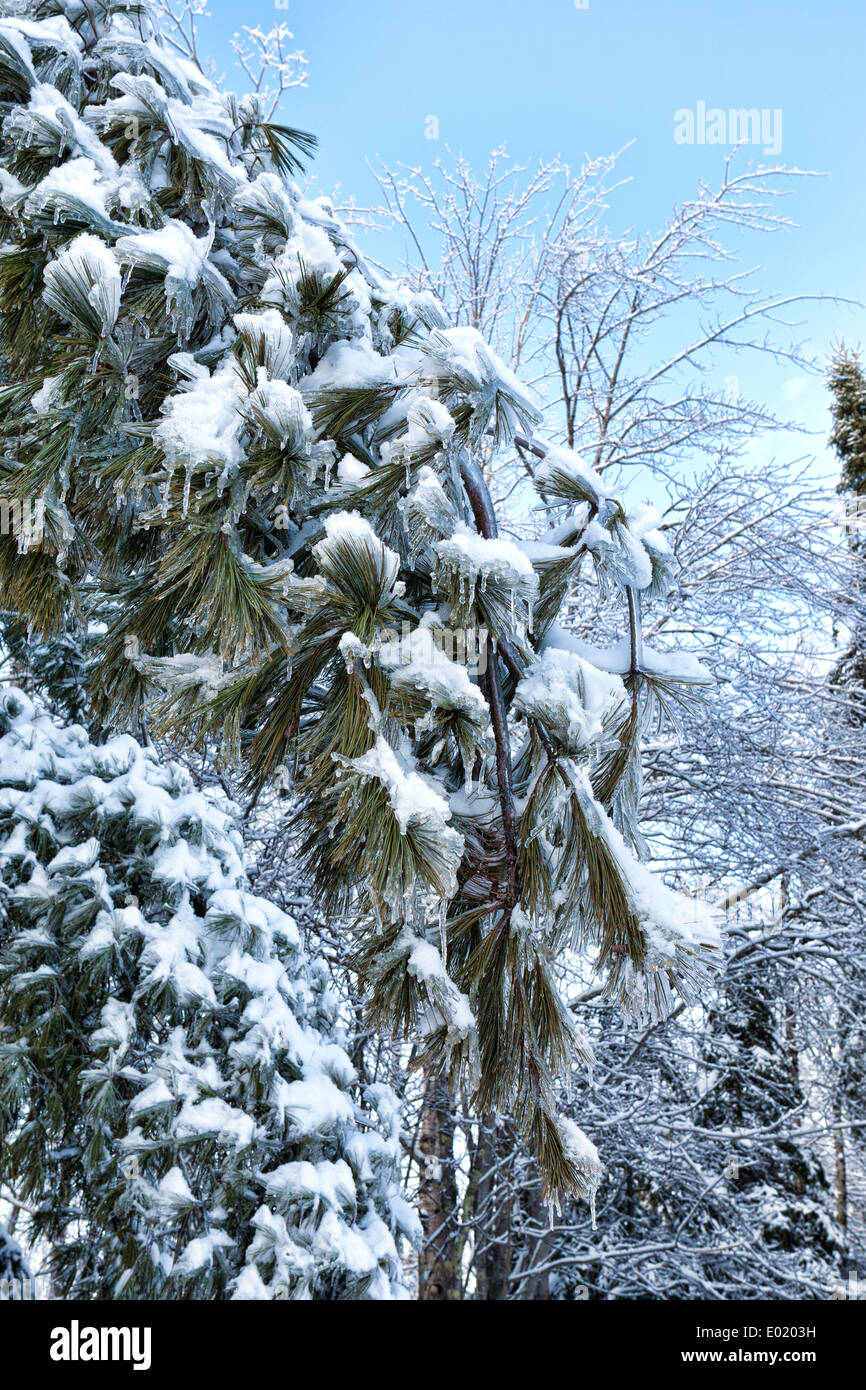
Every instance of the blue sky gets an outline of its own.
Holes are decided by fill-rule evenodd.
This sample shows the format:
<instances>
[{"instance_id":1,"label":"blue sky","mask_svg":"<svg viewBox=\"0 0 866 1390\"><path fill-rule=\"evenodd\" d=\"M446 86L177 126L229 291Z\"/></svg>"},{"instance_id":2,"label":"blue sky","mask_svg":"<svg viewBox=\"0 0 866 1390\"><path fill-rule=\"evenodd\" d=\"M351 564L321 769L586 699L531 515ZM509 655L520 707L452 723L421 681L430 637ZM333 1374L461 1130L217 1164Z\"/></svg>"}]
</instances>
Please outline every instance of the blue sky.
<instances>
[{"instance_id":1,"label":"blue sky","mask_svg":"<svg viewBox=\"0 0 866 1390\"><path fill-rule=\"evenodd\" d=\"M861 0L592 0L582 9L572 0L374 0L290 0L287 10L268 0L210 0L200 44L232 86L244 86L228 44L239 27L287 21L309 61L309 87L289 94L284 116L319 135L320 153L311 170L320 189L340 188L363 202L374 194L365 159L378 154L389 162L430 163L447 143L480 165L492 147L507 141L509 153L520 159L558 155L574 164L633 142L619 169L633 180L617 197L609 221L616 230L658 228L672 204L692 194L700 179L716 182L721 172L723 147L676 144L674 114L679 109L746 107L781 111L782 148L777 161L828 176L797 183L783 210L800 225L797 231L743 246L744 261L762 265L761 282L772 293L823 292L866 301L866 180L864 174L866 7ZM821 383L757 362L744 388L779 409L791 408L822 433L826 423L826 398ZM822 303L803 310L801 336L823 355L835 336L866 346L866 312ZM430 115L438 117L439 141L424 138ZM758 150L744 152L741 160L765 158Z\"/></svg>"}]
</instances>

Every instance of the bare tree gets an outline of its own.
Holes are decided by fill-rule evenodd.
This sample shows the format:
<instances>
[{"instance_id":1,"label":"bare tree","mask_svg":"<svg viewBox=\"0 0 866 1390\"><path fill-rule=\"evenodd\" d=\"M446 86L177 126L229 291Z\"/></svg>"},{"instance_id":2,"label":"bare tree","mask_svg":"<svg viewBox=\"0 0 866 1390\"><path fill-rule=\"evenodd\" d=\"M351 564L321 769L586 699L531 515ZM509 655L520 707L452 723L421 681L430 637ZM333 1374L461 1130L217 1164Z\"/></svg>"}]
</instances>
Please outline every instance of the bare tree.
<instances>
[{"instance_id":1,"label":"bare tree","mask_svg":"<svg viewBox=\"0 0 866 1390\"><path fill-rule=\"evenodd\" d=\"M646 746L645 798L651 847L678 883L713 892L728 921L729 958L712 1017L680 1007L669 1020L636 1036L617 1021L590 977L574 979L575 1011L596 1037L600 1074L593 1086L574 1080L573 1111L599 1142L612 1175L599 1197L598 1232L576 1207L549 1221L528 1156L496 1117L476 1117L455 1103L450 1233L461 1244L461 1290L466 1297L826 1298L829 1275L843 1257L862 1258L863 1236L849 1221L851 1175L859 1172L865 1121L852 1095L850 1057L866 998L866 919L861 891L866 805L862 784L864 736L851 693L828 679L840 641L862 610L832 491L809 456L749 461L746 444L795 427L743 393L731 364L757 353L809 373L819 366L796 320L809 295L774 297L737 260L731 245L742 230L775 232L793 225L777 207L791 175L781 167L739 173L728 160L720 184L677 207L658 235L613 236L605 223L617 186L615 158L589 162L576 175L557 159L532 167L511 163L500 148L479 175L458 155L431 168L377 166L382 205L349 212L360 224L400 231L413 283L435 291L456 321L477 327L533 381L545 410L545 430L624 483L633 464L651 462L666 503L659 523L673 546L678 576L664 602L644 614L645 641L654 649L686 648L710 668L717 683L711 701L666 709ZM725 1138L706 1096L737 1085L761 1027L777 1047L786 1085L763 1078L750 1114ZM789 1208L790 1233L776 1232L757 1185L733 1174L731 1146L753 1147L773 1182L776 1144L797 1154L776 1194ZM510 499L514 530L524 525L521 478L536 468L540 449L524 437L512 465L489 480L499 500ZM604 614L585 612L576 582L568 625L579 638L604 628ZM747 1015L738 1045L724 1046L726 1009ZM761 1231L780 1242L777 1255L755 1254Z\"/></svg>"}]
</instances>

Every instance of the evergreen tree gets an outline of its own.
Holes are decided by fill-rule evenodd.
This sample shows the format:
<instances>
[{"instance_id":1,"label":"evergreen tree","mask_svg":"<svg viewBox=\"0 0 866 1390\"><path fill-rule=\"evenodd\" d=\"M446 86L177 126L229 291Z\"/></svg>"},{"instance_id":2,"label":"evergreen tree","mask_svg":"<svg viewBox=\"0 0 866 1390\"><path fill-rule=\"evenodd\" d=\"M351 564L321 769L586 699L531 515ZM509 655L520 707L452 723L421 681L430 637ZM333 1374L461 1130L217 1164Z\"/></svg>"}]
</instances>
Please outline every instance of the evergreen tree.
<instances>
[{"instance_id":1,"label":"evergreen tree","mask_svg":"<svg viewBox=\"0 0 866 1390\"><path fill-rule=\"evenodd\" d=\"M516 1297L525 1297L539 1270L546 1272L554 1299L760 1300L827 1299L843 1274L843 1233L833 1216L832 1195L816 1150L816 1111L808 1105L801 1085L795 1039L776 966L756 951L730 965L717 998L702 1017L673 1019L636 1037L605 1007L592 1022L593 1036L599 1034L600 1073L593 1087L577 1082L571 1105L590 1130L604 1134L605 1178L597 1197L597 1228L593 1228L584 1210L569 1202L559 1223L523 1217L512 1238ZM505 1201L518 1185L504 1163L496 1173Z\"/></svg>"},{"instance_id":2,"label":"evergreen tree","mask_svg":"<svg viewBox=\"0 0 866 1390\"><path fill-rule=\"evenodd\" d=\"M28 1272L20 1246L15 1241L4 1226L0 1223L0 1286L6 1281L21 1281L28 1277Z\"/></svg>"},{"instance_id":3,"label":"evergreen tree","mask_svg":"<svg viewBox=\"0 0 866 1390\"><path fill-rule=\"evenodd\" d=\"M728 1142L722 1193L743 1224L780 1287L779 1296L803 1278L812 1289L828 1288L837 1271L842 1238L830 1215L829 1186L818 1158L797 1137L797 1117L805 1111L805 1099L800 1086L798 1058L792 1037L786 1040L777 973L765 963L760 970L749 969L748 962L729 968L720 995L708 1012L705 1060L709 1084L695 1115L698 1125L732 1137ZM710 1255L703 1263L709 1278L724 1276L724 1256L715 1261Z\"/></svg>"},{"instance_id":4,"label":"evergreen tree","mask_svg":"<svg viewBox=\"0 0 866 1390\"><path fill-rule=\"evenodd\" d=\"M866 496L866 382L858 352L846 348L843 343L833 355L828 374L828 385L833 397L831 412L833 423L830 441L842 464L842 474L839 485L840 493L861 497Z\"/></svg>"},{"instance_id":5,"label":"evergreen tree","mask_svg":"<svg viewBox=\"0 0 866 1390\"><path fill-rule=\"evenodd\" d=\"M846 499L849 544L855 559L856 594L852 597L851 641L833 675L833 682L850 700L846 718L866 727L866 613L863 602L866 547L866 381L859 353L841 345L832 358L828 375L833 423L830 442L843 466L838 490ZM862 1167L862 1136L857 1125L864 1085L862 1008L856 1006L863 993L862 962L858 951L846 951L842 967L845 986L833 1022L834 1047L832 1051L830 1107L837 1124L834 1133L834 1152L837 1219L848 1237L851 1221L848 1174L849 1161L856 1155ZM852 883L857 883L857 875L851 874Z\"/></svg>"},{"instance_id":6,"label":"evergreen tree","mask_svg":"<svg viewBox=\"0 0 866 1390\"><path fill-rule=\"evenodd\" d=\"M644 509L634 515L575 454L544 445L531 395L473 329L451 327L437 302L373 271L323 199L308 201L290 179L313 139L267 120L260 100L224 94L158 41L146 4L40 0L36 21L22 19L16 0L0 0L0 150L5 246L0 256L0 353L4 359L3 488L29 518L0 550L3 602L47 638L80 611L104 624L92 672L95 713L106 725L134 727L144 715L193 738L221 737L226 758L244 764L250 789L292 782L303 854L325 909L358 934L356 959L377 1024L422 1033L416 1061L469 1082L478 1112L509 1111L537 1152L549 1194L590 1191L600 1171L593 1146L557 1109L553 1078L584 1043L558 993L550 964L564 944L594 949L610 994L640 1016L666 1010L676 989L688 996L716 931L645 870L637 821L642 724L708 679L699 665L653 654L641 641L641 608L672 581L671 550ZM538 546L501 537L484 478L514 445L536 454L538 497L561 521ZM567 590L582 580L620 598L624 639L605 653L571 643L555 622Z\"/></svg>"},{"instance_id":7,"label":"evergreen tree","mask_svg":"<svg viewBox=\"0 0 866 1390\"><path fill-rule=\"evenodd\" d=\"M80 726L59 727L13 687L0 694L0 1045L0 1180L27 1205L30 1245L49 1252L53 1284L63 1297L351 1299L405 1297L398 1248L403 1234L415 1238L417 1221L399 1191L400 1123L396 1097L382 1084L357 1095L355 1070L337 1040L338 1022L324 964L305 957L294 920L246 890L241 845L230 804L197 792L179 764L164 765L126 734L94 746Z\"/></svg>"},{"instance_id":8,"label":"evergreen tree","mask_svg":"<svg viewBox=\"0 0 866 1390\"><path fill-rule=\"evenodd\" d=\"M866 518L866 381L858 352L850 350L841 345L831 360L827 381L832 395L831 413L833 421L830 443L841 462L842 470L838 491L846 498L849 544L862 563L866 554L863 523ZM866 686L866 624L861 605L852 622L853 641L841 661L836 675L839 682L853 687L861 698Z\"/></svg>"},{"instance_id":9,"label":"evergreen tree","mask_svg":"<svg viewBox=\"0 0 866 1390\"><path fill-rule=\"evenodd\" d=\"M29 634L20 616L13 612L0 613L0 640L12 663L16 682L30 693L38 693L55 715L68 722L86 722L88 713L85 637L73 631L66 631L41 642Z\"/></svg>"}]
</instances>

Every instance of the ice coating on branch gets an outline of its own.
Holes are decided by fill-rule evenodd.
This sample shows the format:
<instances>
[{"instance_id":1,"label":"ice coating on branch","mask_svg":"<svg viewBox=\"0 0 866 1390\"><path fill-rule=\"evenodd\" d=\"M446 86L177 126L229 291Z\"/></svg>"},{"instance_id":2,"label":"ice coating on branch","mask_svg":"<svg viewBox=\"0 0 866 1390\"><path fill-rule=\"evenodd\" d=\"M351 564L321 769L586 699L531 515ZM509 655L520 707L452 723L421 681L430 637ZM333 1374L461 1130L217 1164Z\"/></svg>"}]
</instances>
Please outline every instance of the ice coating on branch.
<instances>
[{"instance_id":1,"label":"ice coating on branch","mask_svg":"<svg viewBox=\"0 0 866 1390\"><path fill-rule=\"evenodd\" d=\"M598 519L593 519L586 527L581 537L584 547L593 554L598 562L602 574L613 579L622 586L641 590L649 587L654 579L649 554L641 543L621 521L614 521L608 530Z\"/></svg>"},{"instance_id":2,"label":"ice coating on branch","mask_svg":"<svg viewBox=\"0 0 866 1390\"><path fill-rule=\"evenodd\" d=\"M382 588L385 592L391 590L398 581L400 558L380 541L369 522L357 512L340 511L325 517L326 538L314 546L314 555L325 572L339 557L340 546L356 547L360 546L381 566Z\"/></svg>"},{"instance_id":3,"label":"ice coating on branch","mask_svg":"<svg viewBox=\"0 0 866 1390\"><path fill-rule=\"evenodd\" d=\"M490 412L497 399L511 433L518 423L526 425L539 419L538 409L529 389L503 361L476 329L466 326L432 330L424 351L426 361L419 373L421 381L454 382L471 402L477 416L478 428L486 427Z\"/></svg>"},{"instance_id":4,"label":"ice coating on branch","mask_svg":"<svg viewBox=\"0 0 866 1390\"><path fill-rule=\"evenodd\" d=\"M415 720L416 737L436 729L438 720L448 720L456 739L463 766L466 790L471 791L473 769L479 755L485 757L493 750L489 732L489 713L486 701L477 685L473 684L462 660L453 660L444 648L446 643L462 657L472 660L486 660L486 633L481 651L466 651L466 633L455 634L446 629L436 630L432 619L415 630L403 633L399 640L378 647L377 656L382 666L391 673L391 691L420 693L429 704L429 709ZM440 740L440 752L444 752L445 740ZM435 751L430 760L436 762Z\"/></svg>"},{"instance_id":5,"label":"ice coating on branch","mask_svg":"<svg viewBox=\"0 0 866 1390\"><path fill-rule=\"evenodd\" d=\"M452 536L439 543L436 548L442 558L453 565L460 573L482 582L495 577L507 587L517 589L523 587L533 591L537 581L531 562L515 542L505 539L489 539L481 537L461 521L457 526Z\"/></svg>"},{"instance_id":6,"label":"ice coating on branch","mask_svg":"<svg viewBox=\"0 0 866 1390\"><path fill-rule=\"evenodd\" d=\"M186 281L191 287L197 283L202 273L212 242L209 236L197 237L185 223L171 220L157 230L148 230L119 238L116 243L117 252L126 260L135 265L147 265L157 268L173 279Z\"/></svg>"},{"instance_id":7,"label":"ice coating on branch","mask_svg":"<svg viewBox=\"0 0 866 1390\"><path fill-rule=\"evenodd\" d=\"M31 89L29 101L26 107L18 107L15 113L16 130L25 145L37 139L40 125L55 133L59 137L62 153L69 151L92 160L101 177L110 180L119 177L119 167L110 152L93 131L80 117L74 107L53 85L37 82Z\"/></svg>"},{"instance_id":8,"label":"ice coating on branch","mask_svg":"<svg viewBox=\"0 0 866 1390\"><path fill-rule=\"evenodd\" d=\"M295 374L295 345L294 334L277 309L270 308L257 312L236 313L232 318L238 333L248 339L256 355L262 354L264 367L271 378L289 382Z\"/></svg>"},{"instance_id":9,"label":"ice coating on branch","mask_svg":"<svg viewBox=\"0 0 866 1390\"><path fill-rule=\"evenodd\" d=\"M157 230L146 230L118 238L115 250L128 265L158 272L164 276L164 289L167 307L175 331L184 339L192 329L196 317L192 291L201 283L211 305L228 305L234 302L233 292L221 273L209 258L213 240L213 230L199 238L185 224L175 220L170 220Z\"/></svg>"},{"instance_id":10,"label":"ice coating on branch","mask_svg":"<svg viewBox=\"0 0 866 1390\"><path fill-rule=\"evenodd\" d=\"M129 117L137 115L143 120L158 118L165 123L173 140L210 170L221 195L231 198L247 181L247 175L242 163L227 152L227 145L233 130L232 119L227 101L214 89L202 84L194 105L168 97L158 83L150 76L119 73L113 79L112 86L125 95L121 98L106 103L101 110L107 118L113 111Z\"/></svg>"},{"instance_id":11,"label":"ice coating on branch","mask_svg":"<svg viewBox=\"0 0 866 1390\"><path fill-rule=\"evenodd\" d=\"M448 1045L453 1046L475 1039L475 1020L468 997L460 992L448 974L442 955L436 947L404 928L399 945L408 951L406 970L424 989L432 1015L427 1026L445 1026Z\"/></svg>"},{"instance_id":12,"label":"ice coating on branch","mask_svg":"<svg viewBox=\"0 0 866 1390\"><path fill-rule=\"evenodd\" d=\"M593 1229L596 1229L595 1196L604 1172L596 1147L576 1124L566 1116L558 1115L556 1123L558 1132L566 1158L575 1167L581 1178L585 1190L590 1197Z\"/></svg>"},{"instance_id":13,"label":"ice coating on branch","mask_svg":"<svg viewBox=\"0 0 866 1390\"><path fill-rule=\"evenodd\" d=\"M624 675L630 671L632 658L629 636L623 637L613 648L603 649L583 641L554 623L545 634L544 649L557 648L572 652L585 662L601 671ZM708 668L692 653L680 650L660 651L643 642L641 648L640 667L647 675L659 679L698 685L711 685L714 679Z\"/></svg>"},{"instance_id":14,"label":"ice coating on branch","mask_svg":"<svg viewBox=\"0 0 866 1390\"><path fill-rule=\"evenodd\" d=\"M279 378L271 379L263 366L257 371L257 386L244 402L242 407L244 415L253 426L260 428L263 419L276 437L280 448L285 448L289 443L308 454L313 434L312 420L300 392Z\"/></svg>"},{"instance_id":15,"label":"ice coating on branch","mask_svg":"<svg viewBox=\"0 0 866 1390\"><path fill-rule=\"evenodd\" d=\"M97 223L110 229L112 225L106 209L106 200L114 190L113 182L105 178L92 159L80 155L51 169L27 198L26 210L32 213L53 205L57 211L58 220L64 220L73 210L76 203L94 214Z\"/></svg>"},{"instance_id":16,"label":"ice coating on branch","mask_svg":"<svg viewBox=\"0 0 866 1390\"><path fill-rule=\"evenodd\" d=\"M630 907L646 935L649 948L644 974L676 963L678 951L683 950L689 953L721 948L721 940L718 923L709 905L672 890L638 860L595 797L585 770L575 769L575 785L584 807L590 830L605 841L618 867ZM638 1010L643 1006L637 1001Z\"/></svg>"},{"instance_id":17,"label":"ice coating on branch","mask_svg":"<svg viewBox=\"0 0 866 1390\"><path fill-rule=\"evenodd\" d=\"M410 563L414 564L424 547L450 536L453 532L457 523L457 516L454 507L436 473L429 466L423 465L418 472L415 484L400 503L411 545Z\"/></svg>"},{"instance_id":18,"label":"ice coating on branch","mask_svg":"<svg viewBox=\"0 0 866 1390\"><path fill-rule=\"evenodd\" d=\"M429 451L431 447L440 450L447 450L454 436L455 422L442 402L425 395L417 395L412 398L406 413L407 430L394 441L386 441L382 447L381 454L384 463L400 458L411 461L414 455L423 450Z\"/></svg>"},{"instance_id":19,"label":"ice coating on branch","mask_svg":"<svg viewBox=\"0 0 866 1390\"><path fill-rule=\"evenodd\" d=\"M477 583L482 594L493 581L509 594L515 621L530 627L533 606L538 592L538 578L526 553L514 542L504 538L488 539L480 536L463 522L458 523L452 535L436 543L435 548L440 569L448 570L454 577L468 599Z\"/></svg>"}]
</instances>

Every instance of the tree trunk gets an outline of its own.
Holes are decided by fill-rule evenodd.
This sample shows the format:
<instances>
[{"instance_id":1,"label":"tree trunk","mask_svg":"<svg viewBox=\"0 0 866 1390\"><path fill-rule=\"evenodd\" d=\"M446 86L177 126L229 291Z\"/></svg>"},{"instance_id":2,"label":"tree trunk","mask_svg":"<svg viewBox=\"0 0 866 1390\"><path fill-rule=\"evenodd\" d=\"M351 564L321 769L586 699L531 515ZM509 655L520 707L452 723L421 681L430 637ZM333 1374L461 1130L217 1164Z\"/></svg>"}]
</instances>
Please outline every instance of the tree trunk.
<instances>
[{"instance_id":1,"label":"tree trunk","mask_svg":"<svg viewBox=\"0 0 866 1390\"><path fill-rule=\"evenodd\" d=\"M835 1216L843 1235L843 1246L847 1251L848 1217L848 1200L847 1163L842 1125L842 1115L841 1104L838 1096L834 1096L833 1107L833 1121L834 1125L833 1136L835 1162L834 1177L835 1207Z\"/></svg>"},{"instance_id":2,"label":"tree trunk","mask_svg":"<svg viewBox=\"0 0 866 1390\"><path fill-rule=\"evenodd\" d=\"M512 1267L512 1208L513 1192L510 1177L510 1161L515 1147L503 1122L492 1114L481 1117L477 1157L478 1177L475 1206L475 1248L476 1298L480 1301L505 1301L509 1298Z\"/></svg>"},{"instance_id":3,"label":"tree trunk","mask_svg":"<svg viewBox=\"0 0 866 1390\"><path fill-rule=\"evenodd\" d=\"M419 1195L419 1207L424 1243L419 1259L419 1299L424 1300L459 1300L462 1294L457 1221L457 1193L454 1157L454 1121L452 1097L445 1077L427 1072L418 1144L422 1165Z\"/></svg>"},{"instance_id":4,"label":"tree trunk","mask_svg":"<svg viewBox=\"0 0 866 1390\"><path fill-rule=\"evenodd\" d=\"M530 1272L523 1286L520 1297L527 1301L550 1301L549 1273L542 1268L552 1256L555 1242L553 1233L550 1228L550 1210L542 1200L540 1179L531 1186L528 1198L528 1206L533 1228L538 1230L540 1234L532 1251ZM534 1265L541 1272L535 1273L531 1272Z\"/></svg>"}]
</instances>

